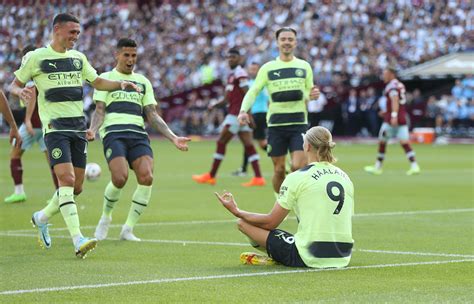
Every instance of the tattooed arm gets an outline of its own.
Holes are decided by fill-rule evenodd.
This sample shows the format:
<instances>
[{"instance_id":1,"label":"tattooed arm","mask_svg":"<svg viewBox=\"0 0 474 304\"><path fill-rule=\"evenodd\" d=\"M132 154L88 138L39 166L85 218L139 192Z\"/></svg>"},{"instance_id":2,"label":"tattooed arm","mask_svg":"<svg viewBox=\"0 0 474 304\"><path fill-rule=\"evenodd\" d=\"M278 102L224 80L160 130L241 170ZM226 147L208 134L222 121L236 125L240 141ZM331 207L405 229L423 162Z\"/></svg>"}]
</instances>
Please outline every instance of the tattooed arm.
<instances>
[{"instance_id":1,"label":"tattooed arm","mask_svg":"<svg viewBox=\"0 0 474 304\"><path fill-rule=\"evenodd\" d=\"M144 112L150 125L168 139L173 142L173 143L179 150L184 151L188 151L188 147L187 143L192 139L185 137L179 137L174 134L169 128L165 121L160 117L156 111L155 105L149 105L144 107Z\"/></svg>"}]
</instances>

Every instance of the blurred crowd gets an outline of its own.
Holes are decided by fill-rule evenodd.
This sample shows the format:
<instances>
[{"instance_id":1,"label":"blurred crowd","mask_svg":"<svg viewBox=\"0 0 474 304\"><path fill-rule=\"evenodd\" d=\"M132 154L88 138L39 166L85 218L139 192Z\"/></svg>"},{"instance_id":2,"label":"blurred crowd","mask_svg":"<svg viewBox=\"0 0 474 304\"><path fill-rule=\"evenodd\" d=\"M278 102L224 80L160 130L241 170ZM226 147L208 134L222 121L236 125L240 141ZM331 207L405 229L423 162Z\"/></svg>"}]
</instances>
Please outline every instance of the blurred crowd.
<instances>
[{"instance_id":1,"label":"blurred crowd","mask_svg":"<svg viewBox=\"0 0 474 304\"><path fill-rule=\"evenodd\" d=\"M343 84L349 87L365 86L378 80L384 67L389 65L402 69L448 53L473 48L473 38L468 36L474 29L474 12L471 1L459 0L438 1L434 0L403 0L387 1L379 0L307 1L303 0L287 1L239 1L235 0L217 1L160 1L159 5L146 1L136 2L100 1L25 1L22 5L9 2L0 6L0 87L6 90L20 61L20 51L27 44L44 45L49 41L51 34L51 20L56 13L67 11L79 17L84 26L76 48L85 53L94 67L100 72L110 70L114 65L113 47L120 37L130 37L138 42L139 59L136 70L150 78L158 98L162 98L225 78L227 71L225 53L232 46L240 47L248 62L264 62L278 55L273 32L281 26L291 26L298 31L298 56L309 61L314 69L315 81L321 87L336 87ZM212 97L187 95L183 105L190 104L189 109L181 109L189 126L197 123L196 112ZM373 120L372 105L362 103L360 112L367 112L368 121ZM370 90L360 93L361 100L373 100L375 93ZM347 118L351 116L353 106L347 106ZM221 114L213 114L210 119L217 122ZM369 122L367 128L371 134L375 127ZM202 133L211 132L204 127ZM90 104L90 95L85 101Z\"/></svg>"},{"instance_id":2,"label":"blurred crowd","mask_svg":"<svg viewBox=\"0 0 474 304\"><path fill-rule=\"evenodd\" d=\"M241 47L249 61L264 62L278 55L273 32L281 26L292 26L298 31L299 43L298 55L311 62L318 85L330 85L335 74L346 74L352 86L356 86L377 75L388 64L403 68L452 52L472 47L468 33L474 29L474 14L471 1L401 0L394 1L370 0L316 1L239 1L235 0L219 1L165 1L160 5L126 3L118 5L113 0L99 1L51 1L49 2L27 1L28 5L4 4L0 6L0 83L4 84L9 82L20 61L20 49L26 44L33 43L40 46L48 42L51 34L51 19L57 13L67 11L78 16L83 24L83 29L77 48L87 54L92 64L100 71L108 70L114 66L113 49L118 38L126 36L136 39L139 45L139 59L137 70L147 75L160 96L167 96L222 77L226 70L225 51L233 46Z\"/></svg>"},{"instance_id":3,"label":"blurred crowd","mask_svg":"<svg viewBox=\"0 0 474 304\"><path fill-rule=\"evenodd\" d=\"M463 79L456 80L455 85L452 87L451 94L444 94L438 97L434 96L429 96L425 108L425 121L427 126L434 127L437 134L442 135L446 134L462 136L466 135L470 136L474 136L474 76L471 75Z\"/></svg>"}]
</instances>

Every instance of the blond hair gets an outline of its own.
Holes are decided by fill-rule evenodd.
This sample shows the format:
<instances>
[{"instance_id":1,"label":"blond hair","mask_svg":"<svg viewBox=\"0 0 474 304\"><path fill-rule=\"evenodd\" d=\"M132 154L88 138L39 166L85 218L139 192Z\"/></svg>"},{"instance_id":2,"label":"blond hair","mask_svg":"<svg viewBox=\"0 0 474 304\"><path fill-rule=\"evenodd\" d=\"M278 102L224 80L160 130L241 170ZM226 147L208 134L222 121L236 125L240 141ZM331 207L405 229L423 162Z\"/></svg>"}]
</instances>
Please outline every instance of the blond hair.
<instances>
[{"instance_id":1,"label":"blond hair","mask_svg":"<svg viewBox=\"0 0 474 304\"><path fill-rule=\"evenodd\" d=\"M319 158L319 160L331 163L335 163L337 160L332 154L332 149L335 147L336 143L332 141L332 135L329 130L325 128L320 126L315 126L317 127L313 127L306 132L305 137L307 141L314 149Z\"/></svg>"}]
</instances>

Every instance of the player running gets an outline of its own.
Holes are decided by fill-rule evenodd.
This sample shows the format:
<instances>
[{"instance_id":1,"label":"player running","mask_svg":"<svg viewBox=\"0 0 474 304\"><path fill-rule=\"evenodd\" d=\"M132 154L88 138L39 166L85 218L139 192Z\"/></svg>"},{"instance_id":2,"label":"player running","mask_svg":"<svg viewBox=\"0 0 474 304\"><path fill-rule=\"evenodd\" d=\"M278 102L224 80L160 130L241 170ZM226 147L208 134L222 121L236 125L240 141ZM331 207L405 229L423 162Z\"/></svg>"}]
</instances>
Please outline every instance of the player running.
<instances>
[{"instance_id":1,"label":"player running","mask_svg":"<svg viewBox=\"0 0 474 304\"><path fill-rule=\"evenodd\" d=\"M92 120L90 128L87 132L87 140L94 140L96 132L100 127L100 133L103 143L104 154L109 166L111 174L111 180L106 187L104 194L103 211L94 235L99 241L107 238L108 230L112 220L112 212L128 179L129 166L135 173L138 184L132 198L131 205L127 219L121 230L120 239L130 241L142 241L132 233L134 227L145 210L149 203L152 191L154 160L149 138L145 128L143 114L145 115L149 124L172 142L180 151L188 151L187 143L191 139L184 137L177 137L168 127L156 111L157 102L154 96L153 88L150 81L143 75L133 72L137 59L137 44L133 39L122 38L117 42L116 55L117 65L112 71L101 74L100 77L114 81L126 81L133 82L142 89L139 93L132 90L118 90L111 92L95 90L93 97L96 107Z\"/></svg>"}]
</instances>

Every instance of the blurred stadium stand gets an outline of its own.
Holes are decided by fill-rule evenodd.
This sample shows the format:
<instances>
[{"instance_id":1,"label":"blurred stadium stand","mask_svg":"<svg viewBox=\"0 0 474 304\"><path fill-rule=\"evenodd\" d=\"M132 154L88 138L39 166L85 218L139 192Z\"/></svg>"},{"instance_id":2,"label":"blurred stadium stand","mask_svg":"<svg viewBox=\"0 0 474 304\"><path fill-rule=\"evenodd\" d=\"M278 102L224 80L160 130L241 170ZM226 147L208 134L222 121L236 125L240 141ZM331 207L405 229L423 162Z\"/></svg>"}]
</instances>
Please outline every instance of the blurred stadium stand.
<instances>
[{"instance_id":1,"label":"blurred stadium stand","mask_svg":"<svg viewBox=\"0 0 474 304\"><path fill-rule=\"evenodd\" d=\"M55 14L66 11L78 15L84 28L76 48L86 54L93 66L101 72L111 69L114 65L113 49L117 39L125 35L139 42L139 60L136 70L150 78L160 101L163 115L176 131L183 133L214 134L224 111L209 113L205 109L212 98L218 98L222 91L221 84L227 71L225 52L229 47L238 46L244 51L247 62L264 62L277 56L273 32L281 26L293 26L298 32L299 43L297 55L312 63L316 82L325 94L327 101L320 115L321 121L333 127L334 135L375 136L373 123L380 124L379 118L374 115L384 103L379 99L383 85L380 81L381 70L388 65L395 66L401 71L409 92L412 126L434 126L439 133L472 137L474 111L472 102L473 78L468 71L441 76L415 77L422 67L418 65L445 55L473 51L474 11L471 1L427 1L419 0L375 1L363 0L341 1L185 1L95 1L91 0L71 1L3 1L0 7L0 87L7 91L15 70L20 62L20 50L29 43L41 46L48 42L51 34L50 21ZM348 106L349 88L356 88L356 108ZM90 92L85 104L91 105ZM466 60L458 57L461 67Z\"/></svg>"}]
</instances>

